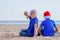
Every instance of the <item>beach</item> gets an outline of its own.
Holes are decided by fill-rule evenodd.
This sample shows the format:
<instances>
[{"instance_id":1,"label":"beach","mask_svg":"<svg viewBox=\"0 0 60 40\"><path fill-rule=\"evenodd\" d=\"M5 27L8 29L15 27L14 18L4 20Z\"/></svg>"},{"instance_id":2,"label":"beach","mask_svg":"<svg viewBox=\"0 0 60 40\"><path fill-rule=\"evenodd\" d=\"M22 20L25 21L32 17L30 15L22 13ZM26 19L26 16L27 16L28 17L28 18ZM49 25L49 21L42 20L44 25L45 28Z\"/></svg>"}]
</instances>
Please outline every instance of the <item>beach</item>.
<instances>
[{"instance_id":1,"label":"beach","mask_svg":"<svg viewBox=\"0 0 60 40\"><path fill-rule=\"evenodd\" d=\"M60 40L60 27L58 27L59 29L59 30L56 34L56 36L50 37L37 36L35 37L25 37L19 36L19 31L20 33L21 29L27 29L28 27L28 25L0 25L0 40ZM60 26L60 25L57 25L59 26Z\"/></svg>"}]
</instances>

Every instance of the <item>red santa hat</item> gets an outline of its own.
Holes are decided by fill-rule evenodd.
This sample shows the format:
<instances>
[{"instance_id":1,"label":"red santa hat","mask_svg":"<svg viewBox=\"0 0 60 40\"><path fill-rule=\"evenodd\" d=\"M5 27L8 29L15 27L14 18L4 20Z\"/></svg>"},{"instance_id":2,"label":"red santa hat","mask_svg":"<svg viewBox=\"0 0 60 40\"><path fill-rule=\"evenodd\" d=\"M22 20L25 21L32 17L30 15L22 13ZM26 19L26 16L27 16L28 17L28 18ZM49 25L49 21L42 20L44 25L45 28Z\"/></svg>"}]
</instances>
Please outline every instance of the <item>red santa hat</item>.
<instances>
[{"instance_id":1,"label":"red santa hat","mask_svg":"<svg viewBox=\"0 0 60 40\"><path fill-rule=\"evenodd\" d=\"M51 16L49 11L45 11L44 14L44 16Z\"/></svg>"},{"instance_id":2,"label":"red santa hat","mask_svg":"<svg viewBox=\"0 0 60 40\"><path fill-rule=\"evenodd\" d=\"M44 18L46 19L51 17L51 15L49 11L45 11L44 14Z\"/></svg>"}]
</instances>

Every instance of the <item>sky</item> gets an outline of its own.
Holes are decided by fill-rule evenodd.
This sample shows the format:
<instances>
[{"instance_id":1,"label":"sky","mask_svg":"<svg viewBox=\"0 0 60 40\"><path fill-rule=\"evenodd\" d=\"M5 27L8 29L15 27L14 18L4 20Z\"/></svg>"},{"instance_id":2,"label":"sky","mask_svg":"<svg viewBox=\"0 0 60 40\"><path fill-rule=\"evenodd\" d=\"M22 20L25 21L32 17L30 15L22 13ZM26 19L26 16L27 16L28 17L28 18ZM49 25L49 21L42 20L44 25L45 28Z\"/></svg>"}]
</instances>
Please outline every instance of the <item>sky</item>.
<instances>
[{"instance_id":1,"label":"sky","mask_svg":"<svg viewBox=\"0 0 60 40\"><path fill-rule=\"evenodd\" d=\"M43 15L44 11L48 10L49 12L50 10L51 15L51 19L56 20L60 20L60 16L59 18L60 14L60 0L0 0L0 20L5 20L3 21L8 20L18 20L16 21L21 20L27 20L25 16L24 15L24 11L28 11L29 13L32 9L36 9L38 13L37 12L37 16L39 20L43 20L44 19Z\"/></svg>"}]
</instances>

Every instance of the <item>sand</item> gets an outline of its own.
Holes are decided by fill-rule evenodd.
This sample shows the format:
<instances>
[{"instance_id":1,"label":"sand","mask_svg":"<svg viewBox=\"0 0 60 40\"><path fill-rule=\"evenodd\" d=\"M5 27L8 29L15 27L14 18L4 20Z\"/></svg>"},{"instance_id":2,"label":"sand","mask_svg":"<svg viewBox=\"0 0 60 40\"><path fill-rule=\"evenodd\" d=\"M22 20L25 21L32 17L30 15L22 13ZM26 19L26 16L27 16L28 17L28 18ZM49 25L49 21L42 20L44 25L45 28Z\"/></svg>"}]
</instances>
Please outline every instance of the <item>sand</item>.
<instances>
[{"instance_id":1,"label":"sand","mask_svg":"<svg viewBox=\"0 0 60 40\"><path fill-rule=\"evenodd\" d=\"M57 28L59 28L59 32L56 33L56 36L52 37L45 37L41 36L33 37L25 37L19 36L19 33L21 29L27 29L29 27L26 25L0 25L0 40L60 40L60 27Z\"/></svg>"}]
</instances>

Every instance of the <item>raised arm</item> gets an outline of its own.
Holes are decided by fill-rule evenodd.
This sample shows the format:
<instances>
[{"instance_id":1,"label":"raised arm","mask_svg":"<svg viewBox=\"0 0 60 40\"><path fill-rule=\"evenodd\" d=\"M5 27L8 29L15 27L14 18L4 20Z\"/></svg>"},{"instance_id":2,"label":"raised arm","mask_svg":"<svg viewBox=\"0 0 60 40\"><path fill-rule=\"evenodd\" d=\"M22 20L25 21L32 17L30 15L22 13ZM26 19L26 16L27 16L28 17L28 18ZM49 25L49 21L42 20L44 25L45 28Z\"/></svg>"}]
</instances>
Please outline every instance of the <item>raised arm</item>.
<instances>
[{"instance_id":1,"label":"raised arm","mask_svg":"<svg viewBox=\"0 0 60 40\"><path fill-rule=\"evenodd\" d=\"M27 19L31 17L29 16L27 11L25 11L24 14L27 18Z\"/></svg>"}]
</instances>

